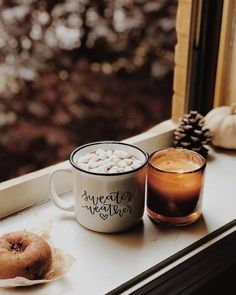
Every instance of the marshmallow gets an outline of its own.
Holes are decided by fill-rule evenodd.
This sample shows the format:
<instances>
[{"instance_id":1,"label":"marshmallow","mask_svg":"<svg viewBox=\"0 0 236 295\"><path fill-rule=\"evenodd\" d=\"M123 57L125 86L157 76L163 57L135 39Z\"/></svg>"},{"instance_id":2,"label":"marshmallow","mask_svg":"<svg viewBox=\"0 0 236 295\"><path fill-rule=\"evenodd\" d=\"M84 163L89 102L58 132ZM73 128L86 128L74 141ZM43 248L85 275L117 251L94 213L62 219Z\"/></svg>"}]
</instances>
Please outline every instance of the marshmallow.
<instances>
[{"instance_id":1,"label":"marshmallow","mask_svg":"<svg viewBox=\"0 0 236 295\"><path fill-rule=\"evenodd\" d=\"M134 160L132 164L131 165L132 168L135 169L141 166L141 162L137 160Z\"/></svg>"},{"instance_id":2,"label":"marshmallow","mask_svg":"<svg viewBox=\"0 0 236 295\"><path fill-rule=\"evenodd\" d=\"M78 157L78 161L77 159L78 163L86 163L84 164L88 163L89 159L89 157L85 155L83 156L79 158Z\"/></svg>"},{"instance_id":3,"label":"marshmallow","mask_svg":"<svg viewBox=\"0 0 236 295\"><path fill-rule=\"evenodd\" d=\"M121 168L125 168L127 165L125 161L124 160L120 160L122 161L117 162L117 166L119 166Z\"/></svg>"},{"instance_id":4,"label":"marshmallow","mask_svg":"<svg viewBox=\"0 0 236 295\"><path fill-rule=\"evenodd\" d=\"M121 159L129 158L132 156L130 154L124 151L120 150L115 149L117 150L114 151L114 155L118 155L116 156Z\"/></svg>"},{"instance_id":5,"label":"marshmallow","mask_svg":"<svg viewBox=\"0 0 236 295\"><path fill-rule=\"evenodd\" d=\"M96 162L89 162L88 164L88 168L93 168L91 169L96 168L98 167L98 163Z\"/></svg>"},{"instance_id":6,"label":"marshmallow","mask_svg":"<svg viewBox=\"0 0 236 295\"><path fill-rule=\"evenodd\" d=\"M98 155L98 157L99 159L104 160L107 158L108 158L108 154L105 152L101 153Z\"/></svg>"}]
</instances>

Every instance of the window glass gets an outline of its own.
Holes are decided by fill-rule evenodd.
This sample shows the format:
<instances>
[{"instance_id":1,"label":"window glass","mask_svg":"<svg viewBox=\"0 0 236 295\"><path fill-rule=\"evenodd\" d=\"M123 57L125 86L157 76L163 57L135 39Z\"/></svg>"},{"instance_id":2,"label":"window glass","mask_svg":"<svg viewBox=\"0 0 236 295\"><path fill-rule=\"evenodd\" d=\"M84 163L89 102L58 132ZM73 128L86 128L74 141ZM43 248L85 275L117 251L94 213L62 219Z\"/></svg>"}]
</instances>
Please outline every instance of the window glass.
<instances>
[{"instance_id":1,"label":"window glass","mask_svg":"<svg viewBox=\"0 0 236 295\"><path fill-rule=\"evenodd\" d=\"M72 150L77 146L88 142L100 140L120 140L137 134L170 117L174 62L174 49L176 42L176 20L177 0L116 0L112 1L92 0L68 0L64 1L44 0L0 0L0 174L0 182L50 165L67 159Z\"/></svg>"}]
</instances>

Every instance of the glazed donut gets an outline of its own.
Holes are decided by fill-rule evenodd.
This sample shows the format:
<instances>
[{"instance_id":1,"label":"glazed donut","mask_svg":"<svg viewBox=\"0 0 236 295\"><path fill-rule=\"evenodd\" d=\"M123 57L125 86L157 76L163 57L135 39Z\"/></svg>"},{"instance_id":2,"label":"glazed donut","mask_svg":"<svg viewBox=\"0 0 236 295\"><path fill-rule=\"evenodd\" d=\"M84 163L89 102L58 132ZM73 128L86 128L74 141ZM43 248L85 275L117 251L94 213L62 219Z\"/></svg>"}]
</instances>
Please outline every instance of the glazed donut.
<instances>
[{"instance_id":1,"label":"glazed donut","mask_svg":"<svg viewBox=\"0 0 236 295\"><path fill-rule=\"evenodd\" d=\"M49 245L44 239L37 235L30 232L24 231L17 232L7 233L0 237L0 279L4 279L18 277L24 277L31 280L36 279L42 279L48 270L51 264L52 260L52 253L51 249Z\"/></svg>"}]
</instances>

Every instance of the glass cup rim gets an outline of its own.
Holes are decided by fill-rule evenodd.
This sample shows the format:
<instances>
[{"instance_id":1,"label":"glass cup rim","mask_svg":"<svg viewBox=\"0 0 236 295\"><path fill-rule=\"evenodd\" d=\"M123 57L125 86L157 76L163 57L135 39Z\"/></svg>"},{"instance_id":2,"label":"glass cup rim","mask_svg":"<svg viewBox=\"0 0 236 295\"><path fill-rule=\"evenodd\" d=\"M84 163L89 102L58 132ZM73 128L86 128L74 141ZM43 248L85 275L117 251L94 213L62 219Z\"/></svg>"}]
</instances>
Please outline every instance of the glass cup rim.
<instances>
[{"instance_id":1,"label":"glass cup rim","mask_svg":"<svg viewBox=\"0 0 236 295\"><path fill-rule=\"evenodd\" d=\"M82 172L93 175L100 176L120 176L133 173L143 168L148 162L149 158L149 154L143 149L137 146L132 144L126 143L119 141L112 141L106 140L108 141L97 141L88 143L80 146L73 150L70 155L69 161L72 166L76 169ZM75 163L73 159L74 155L80 150L89 146L95 145L99 145L102 144L114 144L128 146L135 149L140 151L143 154L145 159L143 163L137 168L133 169L129 171L120 172L114 173L101 173L88 171L78 167Z\"/></svg>"},{"instance_id":2,"label":"glass cup rim","mask_svg":"<svg viewBox=\"0 0 236 295\"><path fill-rule=\"evenodd\" d=\"M161 149L155 151L149 156L148 165L149 166L150 166L155 170L159 172L171 174L186 174L195 173L200 170L204 170L206 166L206 160L202 155L195 151L184 148L178 147L169 147ZM150 162L154 154L165 151L172 150L178 150L188 152L194 154L202 160L202 166L201 164L198 168L188 171L181 171L183 172L175 171L167 171L159 168L151 164Z\"/></svg>"}]
</instances>

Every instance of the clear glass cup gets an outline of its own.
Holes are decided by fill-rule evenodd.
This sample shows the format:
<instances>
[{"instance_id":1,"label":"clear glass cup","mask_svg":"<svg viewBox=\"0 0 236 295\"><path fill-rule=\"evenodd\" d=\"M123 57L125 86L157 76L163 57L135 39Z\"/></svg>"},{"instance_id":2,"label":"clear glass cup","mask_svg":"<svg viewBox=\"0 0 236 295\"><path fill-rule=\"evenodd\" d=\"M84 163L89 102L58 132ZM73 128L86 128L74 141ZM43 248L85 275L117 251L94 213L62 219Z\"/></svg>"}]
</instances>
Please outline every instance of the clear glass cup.
<instances>
[{"instance_id":1,"label":"clear glass cup","mask_svg":"<svg viewBox=\"0 0 236 295\"><path fill-rule=\"evenodd\" d=\"M152 154L149 159L148 168L147 204L147 212L150 218L155 221L169 225L180 226L189 224L195 222L201 216L202 198L202 191L204 180L204 173L206 165L206 160L199 154L190 150L179 148L168 148L163 150L157 151Z\"/></svg>"}]
</instances>

